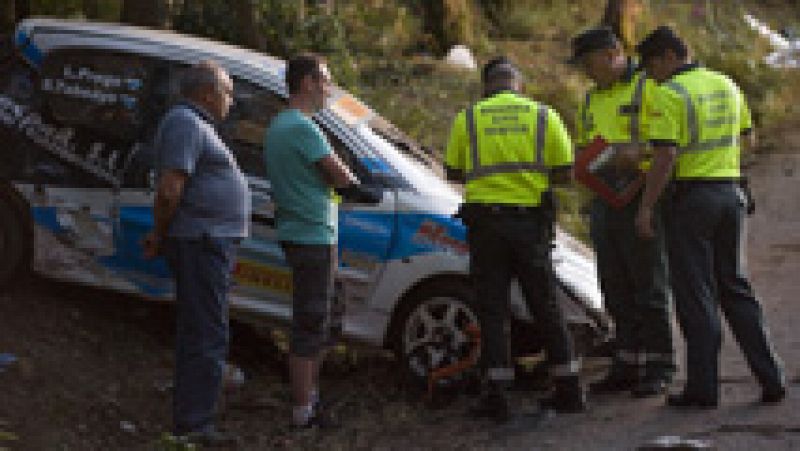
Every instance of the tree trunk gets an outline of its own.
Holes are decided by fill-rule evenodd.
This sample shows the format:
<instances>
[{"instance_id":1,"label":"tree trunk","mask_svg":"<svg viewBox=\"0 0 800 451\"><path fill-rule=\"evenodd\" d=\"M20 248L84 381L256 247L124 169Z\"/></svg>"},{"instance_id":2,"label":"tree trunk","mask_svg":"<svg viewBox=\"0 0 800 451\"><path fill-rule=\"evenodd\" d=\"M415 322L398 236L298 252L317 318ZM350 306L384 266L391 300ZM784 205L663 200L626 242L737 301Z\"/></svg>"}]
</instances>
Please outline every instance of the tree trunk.
<instances>
[{"instance_id":1,"label":"tree trunk","mask_svg":"<svg viewBox=\"0 0 800 451\"><path fill-rule=\"evenodd\" d=\"M420 0L414 3L424 21L424 31L433 38L434 52L444 54L453 44L465 44L472 41L472 25L470 6L469 0Z\"/></svg>"},{"instance_id":2,"label":"tree trunk","mask_svg":"<svg viewBox=\"0 0 800 451\"><path fill-rule=\"evenodd\" d=\"M167 23L167 0L123 0L120 21L128 24L158 28L164 28Z\"/></svg>"},{"instance_id":3,"label":"tree trunk","mask_svg":"<svg viewBox=\"0 0 800 451\"><path fill-rule=\"evenodd\" d=\"M258 49L262 48L262 43L261 34L258 25L258 19L255 6L253 0L235 0L234 4L236 19L238 40L239 44L249 48Z\"/></svg>"},{"instance_id":4,"label":"tree trunk","mask_svg":"<svg viewBox=\"0 0 800 451\"><path fill-rule=\"evenodd\" d=\"M14 5L15 19L16 23L30 15L30 0L14 0Z\"/></svg>"},{"instance_id":5,"label":"tree trunk","mask_svg":"<svg viewBox=\"0 0 800 451\"><path fill-rule=\"evenodd\" d=\"M100 18L100 11L99 4L98 0L82 0L82 9L84 14L87 19L96 20Z\"/></svg>"},{"instance_id":6,"label":"tree trunk","mask_svg":"<svg viewBox=\"0 0 800 451\"><path fill-rule=\"evenodd\" d=\"M332 14L334 10L335 4L335 0L306 0L306 1L310 7L317 7L319 11L320 11L328 15Z\"/></svg>"},{"instance_id":7,"label":"tree trunk","mask_svg":"<svg viewBox=\"0 0 800 451\"><path fill-rule=\"evenodd\" d=\"M10 1L5 1L0 6L0 34L11 33L13 30L15 22L15 4Z\"/></svg>"},{"instance_id":8,"label":"tree trunk","mask_svg":"<svg viewBox=\"0 0 800 451\"><path fill-rule=\"evenodd\" d=\"M643 6L640 0L609 0L606 7L601 23L610 27L622 42L627 51L632 51L636 43L636 26L643 9Z\"/></svg>"}]
</instances>

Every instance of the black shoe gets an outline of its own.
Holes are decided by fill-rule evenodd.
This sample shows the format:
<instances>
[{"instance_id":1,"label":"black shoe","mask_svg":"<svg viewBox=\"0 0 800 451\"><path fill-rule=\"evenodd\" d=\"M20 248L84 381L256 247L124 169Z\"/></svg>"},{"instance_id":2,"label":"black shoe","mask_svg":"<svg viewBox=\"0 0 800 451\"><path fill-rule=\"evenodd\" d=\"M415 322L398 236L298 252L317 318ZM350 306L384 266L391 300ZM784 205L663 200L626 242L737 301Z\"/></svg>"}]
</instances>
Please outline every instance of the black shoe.
<instances>
[{"instance_id":1,"label":"black shoe","mask_svg":"<svg viewBox=\"0 0 800 451\"><path fill-rule=\"evenodd\" d=\"M211 429L209 430L190 432L182 436L176 437L176 440L182 443L192 444L210 448L225 447L236 447L240 445L240 439L234 435L220 431L216 429Z\"/></svg>"},{"instance_id":2,"label":"black shoe","mask_svg":"<svg viewBox=\"0 0 800 451\"><path fill-rule=\"evenodd\" d=\"M785 399L787 392L786 386L781 385L776 388L763 389L761 399L761 403L774 404L781 403Z\"/></svg>"},{"instance_id":3,"label":"black shoe","mask_svg":"<svg viewBox=\"0 0 800 451\"><path fill-rule=\"evenodd\" d=\"M597 394L617 393L632 390L636 384L634 379L625 377L612 371L609 375L599 381L590 384L589 389L590 393Z\"/></svg>"},{"instance_id":4,"label":"black shoe","mask_svg":"<svg viewBox=\"0 0 800 451\"><path fill-rule=\"evenodd\" d=\"M641 398L651 397L666 394L668 385L665 379L650 379L648 380L644 380L635 385L631 392L633 397Z\"/></svg>"},{"instance_id":5,"label":"black shoe","mask_svg":"<svg viewBox=\"0 0 800 451\"><path fill-rule=\"evenodd\" d=\"M552 395L540 400L540 408L554 410L559 413L577 413L585 411L587 407L586 396L584 389L580 384L577 377L571 377L560 380L556 378L555 385L555 390Z\"/></svg>"},{"instance_id":6,"label":"black shoe","mask_svg":"<svg viewBox=\"0 0 800 451\"><path fill-rule=\"evenodd\" d=\"M293 428L300 430L316 428L321 429L335 429L340 427L340 424L326 411L322 409L314 410L312 414L306 422L302 424L295 424Z\"/></svg>"},{"instance_id":7,"label":"black shoe","mask_svg":"<svg viewBox=\"0 0 800 451\"><path fill-rule=\"evenodd\" d=\"M490 393L481 397L477 404L469 410L469 415L474 418L487 418L499 423L505 423L509 421L510 417L507 398L503 394L497 393Z\"/></svg>"},{"instance_id":8,"label":"black shoe","mask_svg":"<svg viewBox=\"0 0 800 451\"><path fill-rule=\"evenodd\" d=\"M682 393L680 394L667 396L667 405L672 407L685 408L712 409L716 409L718 406L718 400L705 400L697 398Z\"/></svg>"}]
</instances>

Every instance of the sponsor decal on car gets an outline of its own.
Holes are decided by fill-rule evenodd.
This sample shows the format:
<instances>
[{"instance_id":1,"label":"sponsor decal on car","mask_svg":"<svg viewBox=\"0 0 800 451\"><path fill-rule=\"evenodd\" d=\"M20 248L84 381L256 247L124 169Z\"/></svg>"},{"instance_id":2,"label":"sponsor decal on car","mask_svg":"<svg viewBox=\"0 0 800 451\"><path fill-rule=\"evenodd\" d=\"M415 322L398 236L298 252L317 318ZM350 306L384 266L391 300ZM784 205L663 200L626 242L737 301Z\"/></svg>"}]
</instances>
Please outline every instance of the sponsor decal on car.
<instances>
[{"instance_id":1,"label":"sponsor decal on car","mask_svg":"<svg viewBox=\"0 0 800 451\"><path fill-rule=\"evenodd\" d=\"M285 293L292 293L292 274L287 270L281 269L245 260L240 260L236 264L233 274L236 281L243 285Z\"/></svg>"}]
</instances>

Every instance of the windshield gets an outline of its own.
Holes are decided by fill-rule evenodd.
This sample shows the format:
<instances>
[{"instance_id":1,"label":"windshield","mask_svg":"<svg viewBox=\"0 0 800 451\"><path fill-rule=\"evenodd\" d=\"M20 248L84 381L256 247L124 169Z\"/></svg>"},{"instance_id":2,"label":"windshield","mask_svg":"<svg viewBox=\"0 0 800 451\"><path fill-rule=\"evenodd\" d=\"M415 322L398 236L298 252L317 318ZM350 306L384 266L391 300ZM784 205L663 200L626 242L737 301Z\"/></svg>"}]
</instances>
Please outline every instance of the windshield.
<instances>
[{"instance_id":1,"label":"windshield","mask_svg":"<svg viewBox=\"0 0 800 451\"><path fill-rule=\"evenodd\" d=\"M458 202L460 198L459 194L437 173L433 169L429 163L416 158L411 157L401 150L402 146L396 145L379 134L366 123L357 127L356 131L370 146L375 153L375 161L370 164L366 164L371 171L376 171L390 173L403 178L408 186L421 193L432 196L452 198L453 201Z\"/></svg>"},{"instance_id":2,"label":"windshield","mask_svg":"<svg viewBox=\"0 0 800 451\"><path fill-rule=\"evenodd\" d=\"M457 201L460 197L443 178L440 171L439 163L429 153L387 120L379 115L362 102L338 87L329 100L328 106L330 111L359 135L365 141L372 152L359 152L357 158L374 180L388 186L403 188L411 188L418 192L440 197L445 196Z\"/></svg>"}]
</instances>

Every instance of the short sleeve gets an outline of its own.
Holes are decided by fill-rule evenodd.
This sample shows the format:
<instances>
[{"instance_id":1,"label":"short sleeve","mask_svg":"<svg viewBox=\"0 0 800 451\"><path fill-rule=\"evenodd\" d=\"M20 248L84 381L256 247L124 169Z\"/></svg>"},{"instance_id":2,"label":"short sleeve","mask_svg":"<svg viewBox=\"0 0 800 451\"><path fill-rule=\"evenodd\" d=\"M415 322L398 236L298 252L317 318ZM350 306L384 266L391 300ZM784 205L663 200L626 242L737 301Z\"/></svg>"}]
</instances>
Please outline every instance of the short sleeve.
<instances>
[{"instance_id":1,"label":"short sleeve","mask_svg":"<svg viewBox=\"0 0 800 451\"><path fill-rule=\"evenodd\" d=\"M574 161L574 156L572 146L572 141L562 120L558 113L549 107L548 110L547 126L545 140L544 163L546 167L560 167L571 166Z\"/></svg>"},{"instance_id":2,"label":"short sleeve","mask_svg":"<svg viewBox=\"0 0 800 451\"><path fill-rule=\"evenodd\" d=\"M466 122L466 114L462 110L455 118L452 125L445 156L445 165L451 169L467 170L466 163L466 157L468 150L468 142Z\"/></svg>"},{"instance_id":3,"label":"short sleeve","mask_svg":"<svg viewBox=\"0 0 800 451\"><path fill-rule=\"evenodd\" d=\"M575 118L575 146L582 147L587 145L589 141L586 135L588 131L586 130L587 114L587 107L588 107L586 99L579 104L576 117ZM589 93L585 94L588 98Z\"/></svg>"},{"instance_id":4,"label":"short sleeve","mask_svg":"<svg viewBox=\"0 0 800 451\"><path fill-rule=\"evenodd\" d=\"M751 131L753 127L752 122L751 112L749 108L744 94L742 90L737 87L737 91L740 99L739 103L740 111L739 115L740 119L739 130L741 134L745 134Z\"/></svg>"},{"instance_id":5,"label":"short sleeve","mask_svg":"<svg viewBox=\"0 0 800 451\"><path fill-rule=\"evenodd\" d=\"M165 117L159 128L155 141L158 170L162 173L169 170L176 170L184 172L189 175L193 174L200 156L202 144L202 134L199 122L187 114L173 113Z\"/></svg>"},{"instance_id":6,"label":"short sleeve","mask_svg":"<svg viewBox=\"0 0 800 451\"><path fill-rule=\"evenodd\" d=\"M295 133L295 140L300 153L307 162L311 164L315 163L324 157L333 153L330 145L318 126L312 122L296 128Z\"/></svg>"}]
</instances>

